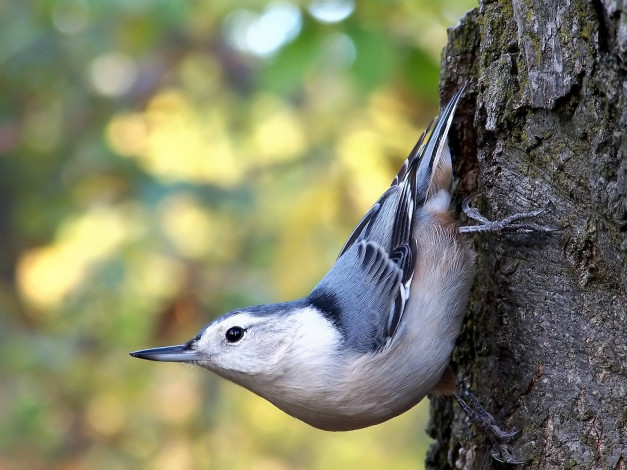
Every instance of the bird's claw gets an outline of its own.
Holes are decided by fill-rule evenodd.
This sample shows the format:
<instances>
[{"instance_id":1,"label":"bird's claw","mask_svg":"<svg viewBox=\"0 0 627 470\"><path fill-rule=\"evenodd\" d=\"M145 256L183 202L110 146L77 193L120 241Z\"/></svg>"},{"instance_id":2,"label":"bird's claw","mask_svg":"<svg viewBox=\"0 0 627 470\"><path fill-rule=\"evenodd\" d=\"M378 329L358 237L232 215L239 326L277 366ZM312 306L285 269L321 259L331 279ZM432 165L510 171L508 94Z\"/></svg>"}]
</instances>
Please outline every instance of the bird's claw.
<instances>
[{"instance_id":1,"label":"bird's claw","mask_svg":"<svg viewBox=\"0 0 627 470\"><path fill-rule=\"evenodd\" d=\"M471 207L470 203L472 196L465 199L462 205L463 212L470 218L480 223L479 225L459 227L460 233L477 233L484 232L507 233L528 233L537 232L548 233L558 231L563 229L541 225L528 221L537 217L544 212L551 206L550 202L543 208L527 212L517 213L500 220L492 221L483 216L475 207Z\"/></svg>"},{"instance_id":2,"label":"bird's claw","mask_svg":"<svg viewBox=\"0 0 627 470\"><path fill-rule=\"evenodd\" d=\"M522 432L521 430L509 431L505 431L496 425L492 425L494 426L493 430L494 432L502 442L507 443L516 439Z\"/></svg>"},{"instance_id":3,"label":"bird's claw","mask_svg":"<svg viewBox=\"0 0 627 470\"><path fill-rule=\"evenodd\" d=\"M521 460L517 458L512 455L504 444L495 444L492 448L490 453L493 459L499 462L509 464L515 465L520 464L524 464L528 462L527 460Z\"/></svg>"},{"instance_id":4,"label":"bird's claw","mask_svg":"<svg viewBox=\"0 0 627 470\"><path fill-rule=\"evenodd\" d=\"M476 397L467 389L464 394L473 407L469 406L459 394L454 393L455 398L471 422L480 430L481 430L492 444L491 454L494 459L502 463L515 464L519 464L526 463L526 461L518 459L511 454L508 449L506 444L512 441L520 435L522 431L518 430L514 431L504 431L497 423L493 416L482 407Z\"/></svg>"}]
</instances>

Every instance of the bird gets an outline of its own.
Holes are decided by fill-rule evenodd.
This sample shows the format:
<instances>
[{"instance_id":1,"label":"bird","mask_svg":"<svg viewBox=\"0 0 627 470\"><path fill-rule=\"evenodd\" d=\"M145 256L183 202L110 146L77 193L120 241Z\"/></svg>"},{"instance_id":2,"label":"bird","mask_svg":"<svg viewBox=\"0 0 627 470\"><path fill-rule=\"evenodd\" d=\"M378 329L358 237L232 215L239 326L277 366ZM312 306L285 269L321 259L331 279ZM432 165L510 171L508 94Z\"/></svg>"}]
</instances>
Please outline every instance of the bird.
<instances>
[{"instance_id":1,"label":"bird","mask_svg":"<svg viewBox=\"0 0 627 470\"><path fill-rule=\"evenodd\" d=\"M134 357L155 361L188 363L199 366L252 391L288 414L316 428L328 431L349 431L382 423L409 410L430 394L451 395L464 402L457 392L455 376L449 364L455 342L459 334L474 275L474 254L463 233L494 229L488 220L469 209L469 215L485 225L473 230L462 230L450 209L453 172L448 136L457 106L464 91L462 86L421 136L391 184L360 221L341 250L335 264L306 297L291 301L236 309L213 320L185 344L140 350L130 353ZM475 421L480 422L488 413L481 408L475 414ZM507 440L516 433L503 432L499 435ZM497 436L500 429L495 423L489 422ZM505 451L503 459L518 462ZM471 418L474 411L461 405Z\"/></svg>"}]
</instances>

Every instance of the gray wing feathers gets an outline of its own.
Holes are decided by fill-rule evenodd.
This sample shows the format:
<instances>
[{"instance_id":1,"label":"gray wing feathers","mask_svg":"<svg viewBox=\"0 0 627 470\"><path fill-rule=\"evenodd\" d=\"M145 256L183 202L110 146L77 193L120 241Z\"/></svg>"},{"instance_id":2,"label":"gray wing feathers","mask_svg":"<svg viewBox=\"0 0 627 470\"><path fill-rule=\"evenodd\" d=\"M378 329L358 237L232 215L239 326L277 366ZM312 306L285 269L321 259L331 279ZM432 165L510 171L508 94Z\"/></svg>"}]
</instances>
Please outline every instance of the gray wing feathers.
<instances>
[{"instance_id":1,"label":"gray wing feathers","mask_svg":"<svg viewBox=\"0 0 627 470\"><path fill-rule=\"evenodd\" d=\"M350 346L359 350L375 350L385 345L388 339L398 330L409 295L417 254L413 235L415 231L416 215L427 199L433 173L442 152L458 101L464 88L463 86L423 134L396 176L392 184L362 219L341 251L335 265L309 296L311 302L319 308L343 333ZM329 305L328 299L332 299L332 308L323 308Z\"/></svg>"},{"instance_id":2,"label":"gray wing feathers","mask_svg":"<svg viewBox=\"0 0 627 470\"><path fill-rule=\"evenodd\" d=\"M359 263L360 276L366 278L365 280L372 283L372 287L384 294L391 295L395 292L402 277L402 270L394 261L390 259L385 251L379 246L372 242L362 241L357 244L357 252Z\"/></svg>"},{"instance_id":3,"label":"gray wing feathers","mask_svg":"<svg viewBox=\"0 0 627 470\"><path fill-rule=\"evenodd\" d=\"M390 317L400 318L400 313L390 314L396 307L394 300L398 295L403 276L403 270L395 260L391 259L386 250L373 241L361 240L351 246L344 256L338 259L335 266L316 287L309 296L314 306L321 309L319 299L333 298L335 303L335 313L322 311L338 328L343 334L350 348L364 352L376 350L385 345L387 338L390 334Z\"/></svg>"}]
</instances>

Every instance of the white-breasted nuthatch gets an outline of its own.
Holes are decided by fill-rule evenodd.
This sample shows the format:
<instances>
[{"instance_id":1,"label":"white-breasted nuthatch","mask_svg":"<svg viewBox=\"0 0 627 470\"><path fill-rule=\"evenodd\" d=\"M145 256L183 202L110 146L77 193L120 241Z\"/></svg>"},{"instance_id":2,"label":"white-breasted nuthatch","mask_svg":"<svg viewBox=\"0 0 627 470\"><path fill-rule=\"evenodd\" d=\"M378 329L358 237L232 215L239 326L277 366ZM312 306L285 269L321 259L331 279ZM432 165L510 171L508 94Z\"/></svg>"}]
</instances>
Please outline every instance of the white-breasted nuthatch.
<instances>
[{"instance_id":1,"label":"white-breasted nuthatch","mask_svg":"<svg viewBox=\"0 0 627 470\"><path fill-rule=\"evenodd\" d=\"M452 166L447 137L461 93L461 88L421 137L390 186L361 220L341 251L333 267L307 297L289 302L236 309L212 321L186 344L136 351L131 356L150 360L192 363L209 370L246 388L266 399L288 414L320 429L334 431L353 430L381 423L407 411L432 392L455 394L455 378L449 366L450 356L460 329L473 277L474 255L460 233L478 230L460 230L449 210ZM470 210L468 215L475 216L488 230L490 222ZM506 439L513 435L502 433Z\"/></svg>"}]
</instances>

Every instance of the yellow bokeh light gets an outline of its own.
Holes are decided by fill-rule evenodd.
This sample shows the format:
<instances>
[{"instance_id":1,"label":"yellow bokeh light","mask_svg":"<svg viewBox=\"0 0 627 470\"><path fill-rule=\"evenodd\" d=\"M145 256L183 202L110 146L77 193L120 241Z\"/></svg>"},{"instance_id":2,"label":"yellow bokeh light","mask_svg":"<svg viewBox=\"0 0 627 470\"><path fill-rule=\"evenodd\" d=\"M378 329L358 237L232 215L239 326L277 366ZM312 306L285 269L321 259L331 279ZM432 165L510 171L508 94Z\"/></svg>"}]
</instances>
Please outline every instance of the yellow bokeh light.
<instances>
[{"instance_id":1,"label":"yellow bokeh light","mask_svg":"<svg viewBox=\"0 0 627 470\"><path fill-rule=\"evenodd\" d=\"M137 113L123 113L113 118L109 124L106 131L108 141L114 151L120 155L127 156L140 155L145 151L147 143L148 133L147 124L142 115Z\"/></svg>"},{"instance_id":2,"label":"yellow bokeh light","mask_svg":"<svg viewBox=\"0 0 627 470\"><path fill-rule=\"evenodd\" d=\"M278 295L282 298L294 298L307 294L306 289L312 287L312 283L318 281L316 277L329 267L325 265L325 258L320 254L323 247L320 237L320 227L332 226L337 218L337 202L340 198L338 188L332 179L327 179L323 182L319 181L314 185L302 189L300 193L280 206L275 212L282 214L280 219L281 229L277 231L280 237L277 247L277 258L274 264L274 274L278 291ZM327 261L332 263L332 258Z\"/></svg>"},{"instance_id":3,"label":"yellow bokeh light","mask_svg":"<svg viewBox=\"0 0 627 470\"><path fill-rule=\"evenodd\" d=\"M153 393L152 398L153 404L152 408L158 413L159 417L165 421L172 423L178 423L187 421L199 408L201 402L201 398L198 380L198 376L191 374L188 369L180 368L177 372L172 368L164 373L152 388Z\"/></svg>"},{"instance_id":4,"label":"yellow bokeh light","mask_svg":"<svg viewBox=\"0 0 627 470\"><path fill-rule=\"evenodd\" d=\"M293 109L277 98L269 95L262 95L252 106L251 113L256 126L253 132L253 153L252 157L257 165L290 159L298 156L303 153L306 147L305 135L298 115Z\"/></svg>"},{"instance_id":5,"label":"yellow bokeh light","mask_svg":"<svg viewBox=\"0 0 627 470\"><path fill-rule=\"evenodd\" d=\"M269 457L263 457L258 459L255 463L254 470L292 470L294 467L287 462L283 461L276 457L275 458Z\"/></svg>"},{"instance_id":6,"label":"yellow bokeh light","mask_svg":"<svg viewBox=\"0 0 627 470\"><path fill-rule=\"evenodd\" d=\"M382 145L382 139L367 126L359 126L347 132L338 143L336 150L343 168L341 173L346 174L351 186L351 195L355 203L365 212L376 200L390 183L392 178L386 160Z\"/></svg>"},{"instance_id":7,"label":"yellow bokeh light","mask_svg":"<svg viewBox=\"0 0 627 470\"><path fill-rule=\"evenodd\" d=\"M184 281L185 275L185 268L182 262L174 258L168 257L148 251L135 258L129 266L130 272L127 286L132 290L138 293L141 298L150 299L164 299L169 298L179 291Z\"/></svg>"},{"instance_id":8,"label":"yellow bokeh light","mask_svg":"<svg viewBox=\"0 0 627 470\"><path fill-rule=\"evenodd\" d=\"M412 111L409 104L398 93L393 90L387 89L379 89L370 97L367 112L367 117L377 135L378 134L381 146L393 155L403 158L408 154L408 150L412 148L411 138L408 142L408 136L415 135L417 141L420 131L407 117ZM420 115L426 114L427 118L431 118L431 110L416 113Z\"/></svg>"},{"instance_id":9,"label":"yellow bokeh light","mask_svg":"<svg viewBox=\"0 0 627 470\"><path fill-rule=\"evenodd\" d=\"M191 195L182 194L171 197L160 205L161 226L168 238L175 246L178 252L189 257L200 257L207 253L215 242L212 223L208 214Z\"/></svg>"},{"instance_id":10,"label":"yellow bokeh light","mask_svg":"<svg viewBox=\"0 0 627 470\"><path fill-rule=\"evenodd\" d=\"M191 258L199 258L208 255L215 259L230 259L239 243L239 235L228 216L217 212L210 211L201 205L197 199L190 194L177 194L166 199L159 205L158 210L161 228L169 240L174 246L179 254Z\"/></svg>"},{"instance_id":11,"label":"yellow bokeh light","mask_svg":"<svg viewBox=\"0 0 627 470\"><path fill-rule=\"evenodd\" d=\"M127 414L125 406L119 395L109 393L96 395L88 404L86 416L87 422L92 430L98 434L106 436L110 436L116 434L125 426Z\"/></svg>"},{"instance_id":12,"label":"yellow bokeh light","mask_svg":"<svg viewBox=\"0 0 627 470\"><path fill-rule=\"evenodd\" d=\"M127 206L122 208L104 207L96 207L75 218L63 223L57 235L57 241L48 246L27 251L19 260L17 270L17 283L22 294L29 303L44 310L56 307L73 288L77 286L85 276L91 264L106 258L124 241L140 229L134 222L133 207Z\"/></svg>"},{"instance_id":13,"label":"yellow bokeh light","mask_svg":"<svg viewBox=\"0 0 627 470\"><path fill-rule=\"evenodd\" d=\"M78 261L73 252L62 246L52 246L28 250L20 259L17 268L17 281L22 294L28 302L40 308L47 309L57 305L66 294L77 284L84 274L84 264Z\"/></svg>"},{"instance_id":14,"label":"yellow bokeh light","mask_svg":"<svg viewBox=\"0 0 627 470\"><path fill-rule=\"evenodd\" d=\"M246 168L236 158L226 120L219 107L215 107L205 112L199 113L181 92L174 91L164 91L154 97L143 114L120 115L114 118L108 126L107 139L112 149L121 155L135 158L148 172L165 181L209 182L223 186L230 186L239 182Z\"/></svg>"},{"instance_id":15,"label":"yellow bokeh light","mask_svg":"<svg viewBox=\"0 0 627 470\"><path fill-rule=\"evenodd\" d=\"M195 468L201 468L209 462L203 462L203 465L195 466L191 448L187 441L177 440L173 442L166 442L162 447L154 462L153 468L156 470L170 470L174 469L179 470L185 470Z\"/></svg>"}]
</instances>

